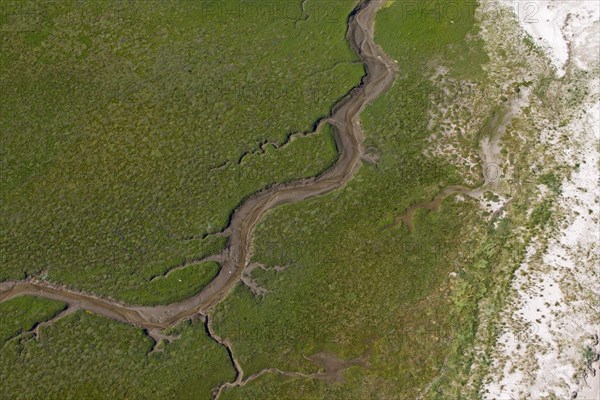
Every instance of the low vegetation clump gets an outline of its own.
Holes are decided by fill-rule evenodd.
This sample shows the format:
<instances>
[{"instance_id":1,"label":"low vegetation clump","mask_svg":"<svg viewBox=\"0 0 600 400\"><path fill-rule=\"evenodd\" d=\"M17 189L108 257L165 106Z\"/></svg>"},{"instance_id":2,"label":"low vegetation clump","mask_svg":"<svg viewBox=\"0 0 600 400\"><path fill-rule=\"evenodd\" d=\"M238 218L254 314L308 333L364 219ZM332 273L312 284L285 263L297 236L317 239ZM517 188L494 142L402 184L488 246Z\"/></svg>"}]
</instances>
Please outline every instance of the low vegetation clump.
<instances>
[{"instance_id":1,"label":"low vegetation clump","mask_svg":"<svg viewBox=\"0 0 600 400\"><path fill-rule=\"evenodd\" d=\"M51 319L66 308L65 304L61 302L27 296L20 296L0 304L0 343L4 343L8 340L16 337L21 333L29 331L35 327L38 323Z\"/></svg>"},{"instance_id":2,"label":"low vegetation clump","mask_svg":"<svg viewBox=\"0 0 600 400\"><path fill-rule=\"evenodd\" d=\"M213 280L220 270L219 264L215 262L206 262L187 266L181 269L175 270L167 275L163 276L158 276L152 279L141 288L127 292L123 290L121 298L129 304L142 304L147 305L166 304L183 300L192 296L199 292L204 287Z\"/></svg>"}]
</instances>

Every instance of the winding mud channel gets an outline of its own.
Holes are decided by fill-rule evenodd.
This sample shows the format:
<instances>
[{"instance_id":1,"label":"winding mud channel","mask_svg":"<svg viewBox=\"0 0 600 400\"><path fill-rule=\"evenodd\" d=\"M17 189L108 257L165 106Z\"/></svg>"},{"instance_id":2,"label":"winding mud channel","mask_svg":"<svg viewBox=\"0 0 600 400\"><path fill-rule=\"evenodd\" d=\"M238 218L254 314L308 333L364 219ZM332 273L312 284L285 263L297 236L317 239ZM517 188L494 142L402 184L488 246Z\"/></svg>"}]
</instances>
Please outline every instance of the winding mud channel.
<instances>
[{"instance_id":1,"label":"winding mud channel","mask_svg":"<svg viewBox=\"0 0 600 400\"><path fill-rule=\"evenodd\" d=\"M289 183L275 185L254 194L236 209L225 232L229 238L225 252L221 259L221 270L214 280L196 295L183 301L161 306L141 306L129 305L33 279L21 281L9 281L0 283L0 302L22 295L31 295L61 301L67 304L70 310L85 309L108 318L145 328L154 339L162 338L161 330L195 316L204 316L208 322L207 312L226 297L241 279L243 271L250 264L251 248L254 229L266 212L280 205L292 203L328 193L342 187L355 175L361 164L364 153L363 136L359 116L365 106L391 87L398 72L397 64L386 55L381 48L374 43L374 17L385 0L365 0L358 5L348 18L347 40L364 65L366 73L359 85L351 90L340 102L333 107L330 116L321 121L317 130L323 124L328 123L334 127L334 136L338 151L338 159L332 167L318 176ZM209 321L206 328L214 340L221 341L212 331Z\"/></svg>"}]
</instances>

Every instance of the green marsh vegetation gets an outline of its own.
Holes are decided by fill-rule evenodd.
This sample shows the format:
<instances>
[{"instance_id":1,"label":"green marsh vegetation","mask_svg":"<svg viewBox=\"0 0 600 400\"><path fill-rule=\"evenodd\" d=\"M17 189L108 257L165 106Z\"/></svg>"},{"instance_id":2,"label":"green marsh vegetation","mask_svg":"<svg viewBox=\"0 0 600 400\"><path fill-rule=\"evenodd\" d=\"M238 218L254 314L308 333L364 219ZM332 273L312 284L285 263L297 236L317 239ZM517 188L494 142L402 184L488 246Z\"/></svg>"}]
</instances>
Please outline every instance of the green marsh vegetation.
<instances>
[{"instance_id":1,"label":"green marsh vegetation","mask_svg":"<svg viewBox=\"0 0 600 400\"><path fill-rule=\"evenodd\" d=\"M320 381L267 374L240 389L225 391L223 398L283 399L288 398L414 398L436 377L429 398L459 398L473 354L468 354L479 324L479 300L486 296L498 267L519 258L524 248L513 232L526 221L527 192L512 201L518 215L495 226L481 221L477 203L447 197L439 213L417 212L412 234L403 226L386 228L406 207L436 195L445 185L462 183L465 177L443 158L422 156L432 129L427 125L431 92L436 90L429 78L438 63L448 67L452 76L485 79L481 66L487 59L477 39L477 26L472 18L438 19L407 11L416 2L395 0L378 14L376 40L400 65L401 75L393 88L361 115L368 147L381 156L376 164L366 164L345 188L327 196L273 210L258 227L255 243L255 261L271 265L289 265L283 272L255 270L254 278L270 292L263 298L253 297L248 289L238 285L231 297L217 307L214 316L216 332L230 340L247 376L269 366L291 371L315 372L318 368L304 357L325 350L347 360L369 352L370 368L352 367L345 372L345 382L329 384ZM110 136L117 146L102 156L87 149L85 140L74 139L82 160L113 161L128 168L122 176L136 172L146 178L130 183L128 190L98 193L134 206L116 236L125 238L124 262L119 262L119 251L110 253L121 269L96 263L50 265L35 269L84 289L144 303L167 301L185 290L173 289L184 269L154 283L167 286L160 297L144 291L148 280L173 266L223 248L222 238L210 236L197 240L202 233L218 230L229 211L241 198L262 185L311 174L330 164L336 155L329 134L296 140L286 148L244 157L241 166L235 164L245 152L253 152L265 138L252 130L273 115L247 125L249 138L241 138L229 121L227 101L214 103L211 116L223 116L207 123L208 136L180 135L180 146L171 151L171 138L157 155L154 139L143 140L145 126L128 146L141 152L130 166L125 150L119 152L122 130ZM208 340L199 321L183 324L173 330L182 337L163 348L165 352L148 354L153 344L139 329L78 312L47 328L40 341L9 341L1 350L3 390L9 395L27 387L32 396L60 396L208 398L212 386L234 377L225 349ZM179 116L170 120L155 107L150 114L142 103L132 106L131 97L159 95L147 87L129 94L109 111L121 122L130 118L119 107L137 108L141 117L128 125L135 132L146 116L161 127L198 121L199 100L191 112L160 91L164 112ZM60 161L71 147L55 142L49 161L34 160L14 171L34 171L28 179L39 183L40 166L77 165L78 160ZM83 226L78 237L66 235L75 225L61 224L53 231L67 236L52 237L49 253L57 255L65 237L86 241L85 232L107 233L106 248L116 249L110 236L115 230ZM323 75L340 84L355 84L363 70L342 62ZM167 197L173 176L185 164L185 174L177 196ZM79 261L101 255L75 241L72 246ZM7 208L5 214L20 225L31 217ZM286 115L307 111L276 101L272 105L286 107ZM286 129L277 129L267 139L284 140ZM275 63L269 67L284 79L288 70ZM51 216L36 222L45 229L59 218ZM139 273L142 256L126 258L133 250L150 260ZM303 34L308 38L315 30L334 29L318 23ZM339 11L339 32L351 7ZM278 48L282 56L295 49L293 39L288 39L289 49ZM185 24L175 24L170 34L183 34ZM68 186L77 196L83 178ZM294 28L312 26L301 18L293 22ZM255 118L236 108L235 118ZM309 15L317 4L309 0L305 5ZM203 145L212 140L210 149L194 144L197 138ZM200 175L206 166L215 177ZM266 112L259 101L254 114ZM12 228L17 236L29 228ZM225 31L217 30L216 37L227 38ZM178 23L195 14L179 15ZM223 16L212 17L226 27ZM440 2L426 2L426 6L439 7ZM320 64L332 54L321 53ZM328 39L343 39L338 31ZM465 14L474 5L464 2ZM306 130L315 120L306 117ZM158 23L141 15L146 24ZM111 214L106 220L123 222ZM354 82L344 68L356 74ZM169 14L159 7L151 12ZM206 182L223 184L215 189ZM248 73L244 78L263 79ZM70 218L65 208L59 215ZM168 159L168 167L158 163Z\"/></svg>"},{"instance_id":2,"label":"green marsh vegetation","mask_svg":"<svg viewBox=\"0 0 600 400\"><path fill-rule=\"evenodd\" d=\"M293 398L297 392L308 398L360 399L365 398L414 398L439 374L447 360L460 354L461 346L471 340L477 328L477 304L496 253L486 223L481 220L477 204L472 200L445 199L440 212L417 211L412 234L402 225L389 230L388 225L410 205L433 198L446 185L464 183L465 177L443 157L423 157L430 136L429 117L430 97L436 89L430 79L438 65L444 65L455 78L486 79L481 65L487 62L474 20L472 2L460 3L465 14L461 19L436 18L406 10L416 2L394 1L377 14L376 42L400 64L400 74L393 88L364 111L362 118L367 146L381 155L376 165L366 163L346 187L330 195L273 210L258 227L255 245L255 261L290 267L281 273L260 272L257 281L270 291L263 299L253 297L248 289L241 287L215 311L215 325L218 333L230 339L247 375L269 366L292 371L315 372L318 368L304 357L322 351L328 351L343 359L357 358L370 349L369 368L351 367L345 374L346 382L328 385L319 381L294 379L268 374L243 387L226 392L225 398ZM442 7L442 2L423 2L429 7ZM487 251L477 249L487 245Z\"/></svg>"},{"instance_id":3,"label":"green marsh vegetation","mask_svg":"<svg viewBox=\"0 0 600 400\"><path fill-rule=\"evenodd\" d=\"M38 322L42 322L51 319L65 309L66 305L60 302L27 296L20 296L0 304L0 343L4 344L8 340L15 337L21 333L26 332L34 328Z\"/></svg>"},{"instance_id":4,"label":"green marsh vegetation","mask_svg":"<svg viewBox=\"0 0 600 400\"><path fill-rule=\"evenodd\" d=\"M331 106L360 80L363 71L344 38L347 17L355 2L348 0L336 2L306 1L303 12L300 1L258 2L212 1L194 2L135 1L129 2L60 1L3 3L1 25L0 76L0 137L2 141L1 226L2 267L0 281L36 275L83 290L123 299L152 303L169 299L134 294L145 291L148 280L183 262L220 250L217 239L199 240L203 235L223 229L231 212L243 198L269 184L315 175L334 162L336 152L329 132L295 140L278 151L267 145L266 153L256 152L262 142L283 143L289 134L311 130L319 117L327 115Z\"/></svg>"},{"instance_id":5,"label":"green marsh vegetation","mask_svg":"<svg viewBox=\"0 0 600 400\"><path fill-rule=\"evenodd\" d=\"M140 329L84 312L77 312L59 320L50 326L44 328L40 340L12 340L4 344L0 351L0 398L47 399L83 398L88 399L117 398L142 399L146 398L209 399L212 388L222 381L234 379L233 374L225 349L206 336L202 321L185 322L169 333L181 336L161 352L150 353L154 344Z\"/></svg>"},{"instance_id":6,"label":"green marsh vegetation","mask_svg":"<svg viewBox=\"0 0 600 400\"><path fill-rule=\"evenodd\" d=\"M427 125L431 91L437 90L429 78L439 65L447 68L450 76L480 83L482 87L500 86L502 80L490 81L484 66L488 59L477 36L477 24L453 19L446 21L402 13L417 2L390 1L377 17L376 40L400 65L400 75L393 89L364 112L362 119L368 146L377 149L381 157L376 166L366 164L348 186L325 199L317 199L275 210L259 226L256 244L256 260L266 262L275 254L274 265L289 263L292 267L280 274L261 272L258 281L271 292L261 300L251 296L245 287L222 305L222 315L216 314L218 332L231 339L247 374L268 366L291 370L314 371L318 368L303 357L319 351L330 351L345 359L357 357L371 347L370 368L353 367L345 373L346 382L330 385L319 381L268 374L242 388L227 391L225 398L292 398L299 392L306 398L390 398L463 399L480 398L483 379L491 368L489 353L503 328L492 322L506 306L512 276L523 260L529 240L557 219L552 206L561 191L562 170L555 170L555 160L538 138L540 128L530 117L534 108L549 105L553 111L581 95L573 90L569 99L552 99L553 76L519 83L540 60L514 57L508 68L494 72L496 77L507 70L518 71L513 87L490 91L500 104L524 86L533 85L530 108L510 124L502 142L508 149L509 162L499 184L501 197L511 198L501 219L485 219L472 201L446 198L439 213L418 212L411 235L401 226L389 232L383 228L409 205L434 196L444 186L467 179L443 158L424 158L423 151L433 128ZM527 341L530 332L513 330L517 347ZM540 200L537 186L542 182L549 190ZM476 129L470 146L477 147L479 143ZM279 238L280 246L273 252L273 238ZM558 127L559 112L549 122ZM422 2L434 8L442 2ZM494 104L485 104L492 113ZM251 329L238 329L251 323ZM400 160L410 166L398 166Z\"/></svg>"},{"instance_id":7,"label":"green marsh vegetation","mask_svg":"<svg viewBox=\"0 0 600 400\"><path fill-rule=\"evenodd\" d=\"M209 281L219 267L213 263L191 265L161 278L168 270L222 250L226 238L205 234L222 230L232 209L245 197L267 185L314 175L326 169L337 157L329 127L318 135L296 138L280 150L264 142L284 143L292 132L311 131L316 121L359 80L364 72L345 41L346 17L354 5L353 1L324 2L304 1L304 13L298 0L266 4L254 1L258 14L241 13L247 1L228 1L229 11L218 11L223 2L85 2L10 2L2 4L0 65L2 162L1 199L2 280L32 276L133 303L144 304L166 303L188 297ZM210 398L210 390L221 382L234 379L226 350L208 338L200 321L180 324L171 333L181 337L158 353L150 353L153 343L140 329L78 311L45 328L39 340L24 337L6 342L0 351L1 397L50 398ZM2 328L6 338L52 317L64 307L36 299L18 298L7 303Z\"/></svg>"}]
</instances>

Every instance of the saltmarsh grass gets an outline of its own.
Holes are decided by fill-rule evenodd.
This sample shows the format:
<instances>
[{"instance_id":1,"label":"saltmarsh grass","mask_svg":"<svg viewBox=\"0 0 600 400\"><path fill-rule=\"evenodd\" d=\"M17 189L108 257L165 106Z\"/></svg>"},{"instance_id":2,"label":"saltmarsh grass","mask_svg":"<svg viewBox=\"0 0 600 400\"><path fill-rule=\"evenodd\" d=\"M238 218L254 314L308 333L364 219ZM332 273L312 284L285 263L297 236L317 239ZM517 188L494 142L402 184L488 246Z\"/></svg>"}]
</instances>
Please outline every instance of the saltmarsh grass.
<instances>
[{"instance_id":1,"label":"saltmarsh grass","mask_svg":"<svg viewBox=\"0 0 600 400\"><path fill-rule=\"evenodd\" d=\"M0 304L0 342L3 343L10 339L15 337L24 332L31 330L38 322L48 320L56 315L66 308L65 304L60 302L44 299L27 296L20 296Z\"/></svg>"},{"instance_id":2,"label":"saltmarsh grass","mask_svg":"<svg viewBox=\"0 0 600 400\"><path fill-rule=\"evenodd\" d=\"M368 147L381 156L376 164L364 164L354 179L342 189L327 196L275 209L268 214L258 227L255 242L255 261L271 265L290 265L284 272L261 272L255 277L269 292L262 300L252 296L249 290L241 286L216 309L215 318L217 332L235 342L236 354L248 375L270 366L293 371L316 372L318 367L304 357L325 350L345 359L356 358L370 351L370 368L353 367L346 372L346 382L330 385L318 381L291 379L275 375L261 378L242 388L229 390L223 398L292 398L298 392L306 398L360 399L365 398L416 398L427 383L437 376L445 361L454 351L457 338L473 338L473 305L482 282L473 277L490 273L475 250L485 242L487 224L479 219L478 205L473 200L455 201L454 197L446 198L439 212L418 211L414 221L414 231L409 233L405 226L389 227L390 223L410 205L433 198L444 186L463 183L465 178L446 159L422 155L432 133L429 123L430 96L434 89L430 76L439 67L447 68L452 76L476 81L486 78L481 65L488 60L478 38L472 2L458 2L464 18L448 19L441 2L394 1L377 14L375 40L399 64L400 73L394 87L366 109L361 118ZM473 282L456 295L463 311L452 301L457 285L448 274L456 271ZM420 3L430 8L442 7L439 18L418 12ZM417 12L408 12L406 7L416 7Z\"/></svg>"},{"instance_id":3,"label":"saltmarsh grass","mask_svg":"<svg viewBox=\"0 0 600 400\"><path fill-rule=\"evenodd\" d=\"M335 148L328 133L295 140L281 150L254 154L267 141L282 143L290 133L311 131L316 121L327 114L334 103L360 81L363 70L344 38L346 19L354 4L351 0L332 2L307 2L303 10L298 1L261 2L229 1L41 2L3 2L0 51L0 136L2 150L0 245L2 249L1 281L42 274L51 281L117 298L131 299L133 291L144 290L148 278L190 259L198 258L215 247L194 239L224 228L233 209L246 197L267 185L319 174L335 160ZM143 301L153 303L160 301L146 296Z\"/></svg>"},{"instance_id":4,"label":"saltmarsh grass","mask_svg":"<svg viewBox=\"0 0 600 400\"><path fill-rule=\"evenodd\" d=\"M43 329L40 340L13 340L5 343L1 350L0 365L0 397L8 399L18 397L34 399L39 398L59 399L64 398L120 398L156 398L209 399L212 388L220 382L234 378L226 350L206 336L202 321L186 322L181 324L171 333L180 337L175 342L164 347L164 351L151 353L154 344L140 329L81 311L66 317Z\"/></svg>"}]
</instances>

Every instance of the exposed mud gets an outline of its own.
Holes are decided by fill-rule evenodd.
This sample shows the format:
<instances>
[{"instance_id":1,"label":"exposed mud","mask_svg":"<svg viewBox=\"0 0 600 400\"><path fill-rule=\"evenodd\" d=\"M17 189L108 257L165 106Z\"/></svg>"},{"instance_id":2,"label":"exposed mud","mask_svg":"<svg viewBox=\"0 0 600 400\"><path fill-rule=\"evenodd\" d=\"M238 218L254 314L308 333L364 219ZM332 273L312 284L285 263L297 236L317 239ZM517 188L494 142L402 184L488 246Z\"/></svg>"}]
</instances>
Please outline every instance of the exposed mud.
<instances>
[{"instance_id":1,"label":"exposed mud","mask_svg":"<svg viewBox=\"0 0 600 400\"><path fill-rule=\"evenodd\" d=\"M353 366L359 366L365 368L369 368L370 364L368 360L371 351L370 346L363 356L355 359L346 360L339 358L334 354L327 352L320 352L306 358L324 370L316 373L306 373L291 371L286 371L276 368L266 368L243 379L243 371L233 356L233 351L229 352L236 368L237 375L234 382L227 382L216 388L213 392L213 398L218 399L225 389L236 387L242 387L263 375L268 374L278 374L283 376L310 379L318 379L330 384L343 382L344 378L343 374L346 369Z\"/></svg>"},{"instance_id":2,"label":"exposed mud","mask_svg":"<svg viewBox=\"0 0 600 400\"><path fill-rule=\"evenodd\" d=\"M311 361L321 367L325 371L313 375L313 377L320 379L328 383L340 383L344 381L344 377L343 374L346 369L353 366L359 366L365 368L369 368L371 364L367 361L370 355L370 349L362 357L354 359L346 360L339 358L334 354L327 352L323 352L317 353L309 357Z\"/></svg>"},{"instance_id":3,"label":"exposed mud","mask_svg":"<svg viewBox=\"0 0 600 400\"><path fill-rule=\"evenodd\" d=\"M447 197L453 194L460 193L470 195L473 189L461 186L449 186L445 188L431 200L418 203L411 206L406 209L405 213L395 218L395 221L389 227L394 227L402 223L406 225L409 232L412 232L414 228L413 223L413 219L416 212L420 209L424 209L430 211L439 211L442 201Z\"/></svg>"}]
</instances>

